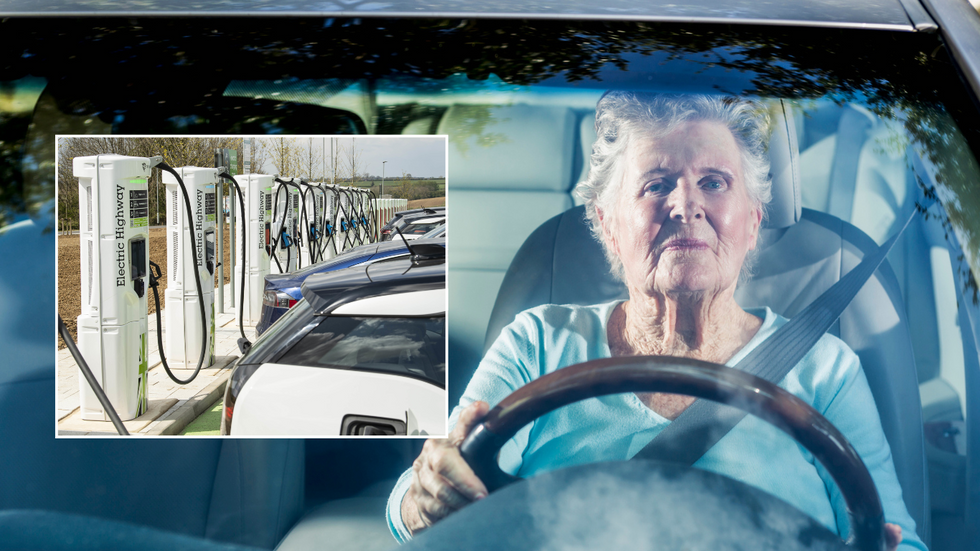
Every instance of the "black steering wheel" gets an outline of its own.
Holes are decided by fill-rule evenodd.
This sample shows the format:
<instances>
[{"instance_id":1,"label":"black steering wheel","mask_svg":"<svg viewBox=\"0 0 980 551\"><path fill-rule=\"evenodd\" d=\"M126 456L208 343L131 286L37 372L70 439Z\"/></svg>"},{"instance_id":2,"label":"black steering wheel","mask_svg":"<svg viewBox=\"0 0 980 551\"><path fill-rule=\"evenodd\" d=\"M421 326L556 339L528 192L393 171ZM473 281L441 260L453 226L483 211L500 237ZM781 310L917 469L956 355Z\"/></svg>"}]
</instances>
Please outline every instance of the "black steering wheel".
<instances>
[{"instance_id":1,"label":"black steering wheel","mask_svg":"<svg viewBox=\"0 0 980 551\"><path fill-rule=\"evenodd\" d=\"M626 392L661 392L688 395L726 403L755 415L780 428L811 452L825 467L838 486L845 501L853 532L848 544L864 551L884 550L885 536L882 506L872 478L856 451L836 428L808 404L770 382L726 366L687 358L639 356L595 360L567 367L541 377L520 388L494 407L462 443L461 454L492 493L520 479L502 472L496 460L500 448L528 423L554 409L586 398ZM660 465L654 478L636 473L638 468L649 469L647 462L632 461L578 466L534 477L496 493L452 515L413 540L417 548L428 548L438 533L453 533L453 525L491 515L511 518L510 523L522 523L522 518L535 511L519 513L529 495L558 492L565 502L569 488L581 486L585 470L598 470L607 479L611 473L627 481L625 488L643 487L645 492L664 497L646 486L660 479L674 480L687 476L699 477L702 494L724 494L722 500L748 503L749 514L737 524L749 523L765 530L784 529L787 537L804 543L800 548L840 548L840 539L817 522L785 502L751 486L719 475L678 465ZM712 507L700 499L685 499L669 505L671 515L680 507L693 518ZM613 497L625 490L598 490L587 484L586 498L593 513L603 506L598 498ZM517 541L537 541L520 547L530 549L554 546L541 540L497 532L496 536L511 537L509 546ZM775 522L761 522L759 510L782 509L788 515ZM511 500L493 510L492 503L498 496ZM700 548L699 544L681 543L677 548ZM710 525L700 524L698 530L711 530ZM537 482L542 488L523 488ZM503 525L498 529L512 533ZM649 548L649 542L638 547Z\"/></svg>"}]
</instances>

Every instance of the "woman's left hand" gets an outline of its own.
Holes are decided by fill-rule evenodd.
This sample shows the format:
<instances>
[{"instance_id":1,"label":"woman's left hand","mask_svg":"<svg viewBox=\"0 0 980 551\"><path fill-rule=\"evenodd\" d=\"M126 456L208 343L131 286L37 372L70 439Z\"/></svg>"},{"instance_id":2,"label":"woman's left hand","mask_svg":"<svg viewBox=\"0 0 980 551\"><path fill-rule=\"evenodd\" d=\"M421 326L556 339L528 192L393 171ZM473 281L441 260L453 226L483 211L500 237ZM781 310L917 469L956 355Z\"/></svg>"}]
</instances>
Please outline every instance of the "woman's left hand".
<instances>
[{"instance_id":1,"label":"woman's left hand","mask_svg":"<svg viewBox=\"0 0 980 551\"><path fill-rule=\"evenodd\" d=\"M902 540L902 531L901 527L895 524L885 523L885 533L886 547L888 551L895 551Z\"/></svg>"}]
</instances>

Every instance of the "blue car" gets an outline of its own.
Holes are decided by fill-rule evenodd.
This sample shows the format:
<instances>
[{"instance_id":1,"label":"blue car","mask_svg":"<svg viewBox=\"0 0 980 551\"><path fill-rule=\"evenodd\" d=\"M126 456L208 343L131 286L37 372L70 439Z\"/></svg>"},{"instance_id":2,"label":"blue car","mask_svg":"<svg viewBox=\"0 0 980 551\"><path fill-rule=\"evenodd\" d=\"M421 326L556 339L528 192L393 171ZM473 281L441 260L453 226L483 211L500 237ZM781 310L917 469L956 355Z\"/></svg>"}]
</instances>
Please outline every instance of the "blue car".
<instances>
[{"instance_id":1,"label":"blue car","mask_svg":"<svg viewBox=\"0 0 980 551\"><path fill-rule=\"evenodd\" d=\"M398 256L408 256L409 252L403 240L397 240L363 245L347 251L332 259L287 274L271 274L265 277L265 283L262 308L259 322L255 328L259 336L281 317L302 298L301 286L309 276L375 262ZM415 242L433 242L445 246L445 237L435 239L421 239ZM435 230L429 234L435 235L435 231L439 231L439 235L444 235L444 227Z\"/></svg>"}]
</instances>

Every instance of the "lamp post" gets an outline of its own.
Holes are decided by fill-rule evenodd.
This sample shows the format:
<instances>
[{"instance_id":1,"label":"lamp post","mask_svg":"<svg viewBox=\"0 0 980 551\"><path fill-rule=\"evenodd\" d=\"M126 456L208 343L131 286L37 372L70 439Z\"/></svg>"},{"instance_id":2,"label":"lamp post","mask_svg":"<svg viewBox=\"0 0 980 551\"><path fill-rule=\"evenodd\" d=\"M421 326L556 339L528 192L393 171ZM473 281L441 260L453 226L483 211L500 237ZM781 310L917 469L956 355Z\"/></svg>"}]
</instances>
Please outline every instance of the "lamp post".
<instances>
[{"instance_id":1,"label":"lamp post","mask_svg":"<svg viewBox=\"0 0 980 551\"><path fill-rule=\"evenodd\" d=\"M383 177L381 187L381 192L380 196L382 196L383 198L384 192L383 192L385 177L385 166L387 162L387 160L383 161Z\"/></svg>"}]
</instances>

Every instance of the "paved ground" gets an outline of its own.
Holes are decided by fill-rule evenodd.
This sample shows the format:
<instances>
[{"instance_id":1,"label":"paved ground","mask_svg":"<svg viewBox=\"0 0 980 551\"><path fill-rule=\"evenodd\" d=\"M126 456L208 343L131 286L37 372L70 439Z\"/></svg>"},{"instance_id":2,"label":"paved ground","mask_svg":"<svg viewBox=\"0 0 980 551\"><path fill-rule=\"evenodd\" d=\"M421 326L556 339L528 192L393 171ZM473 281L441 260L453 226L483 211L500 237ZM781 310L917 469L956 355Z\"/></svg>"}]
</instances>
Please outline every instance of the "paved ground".
<instances>
[{"instance_id":1,"label":"paved ground","mask_svg":"<svg viewBox=\"0 0 980 551\"><path fill-rule=\"evenodd\" d=\"M174 383L167 375L159 359L155 316L148 317L149 331L149 411L136 419L124 423L131 434L150 436L177 435L192 421L222 398L225 384L230 374L230 366L240 353L236 344L240 333L231 303L230 286L225 285L225 314L217 313L216 326L216 364L210 367L203 368L193 382L185 386ZM78 370L73 358L67 349L58 350L57 400L56 398L58 436L117 435L111 422L81 420L79 413ZM189 377L193 370L174 370L175 375L183 380ZM245 334L254 340L254 328L245 325ZM162 325L166 327L166 310L162 310Z\"/></svg>"}]
</instances>

